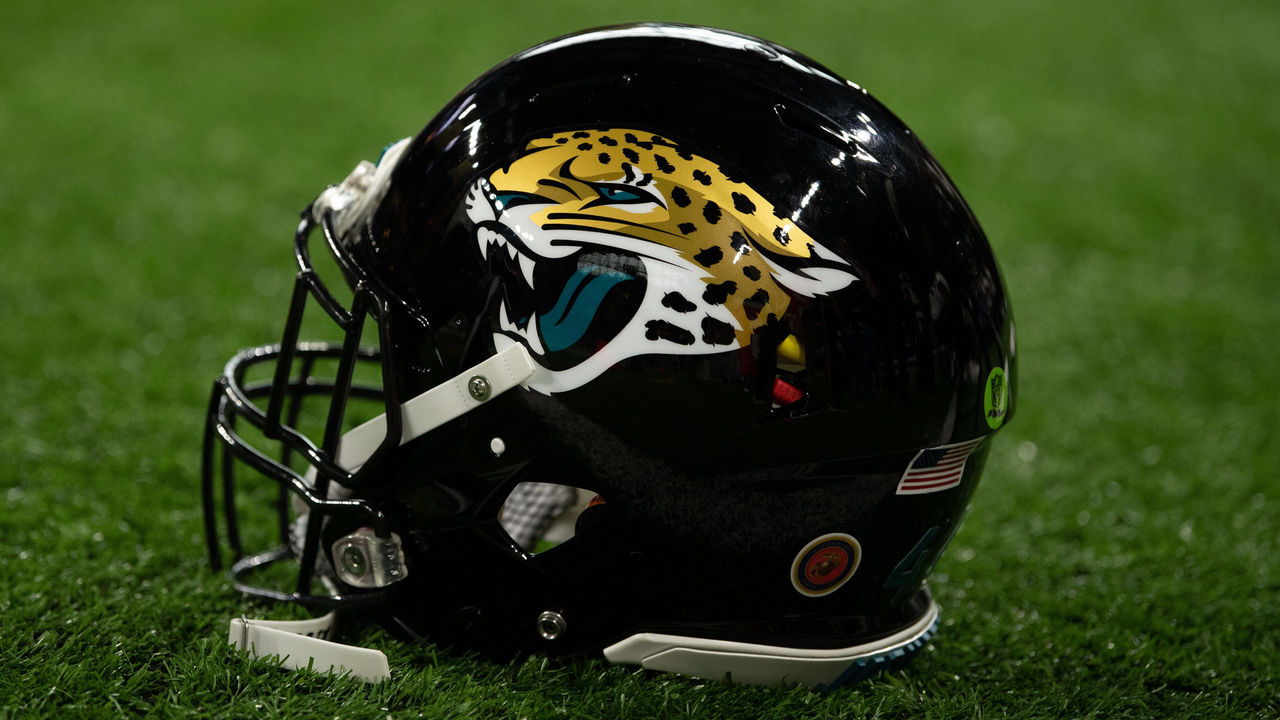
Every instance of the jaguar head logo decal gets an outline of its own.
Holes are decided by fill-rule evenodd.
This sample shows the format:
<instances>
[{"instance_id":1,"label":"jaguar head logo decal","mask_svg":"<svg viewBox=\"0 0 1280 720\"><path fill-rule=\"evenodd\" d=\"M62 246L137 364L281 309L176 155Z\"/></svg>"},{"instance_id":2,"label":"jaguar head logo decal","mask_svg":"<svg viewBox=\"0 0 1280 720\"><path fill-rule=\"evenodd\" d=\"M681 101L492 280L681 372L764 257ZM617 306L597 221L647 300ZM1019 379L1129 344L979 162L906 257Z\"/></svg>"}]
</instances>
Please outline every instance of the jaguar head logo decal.
<instances>
[{"instance_id":1,"label":"jaguar head logo decal","mask_svg":"<svg viewBox=\"0 0 1280 720\"><path fill-rule=\"evenodd\" d=\"M847 263L787 219L778 216L773 205L748 185L729 179L718 165L662 137L634 130L613 128L561 132L531 140L516 161L472 182L464 209L474 228L478 252L507 276L494 338L499 350L513 342L524 343L540 368L528 384L540 392L558 392L581 386L623 359L648 354L711 354L746 346L756 328L783 315L793 295L814 297L840 290L856 280Z\"/></svg>"}]
</instances>

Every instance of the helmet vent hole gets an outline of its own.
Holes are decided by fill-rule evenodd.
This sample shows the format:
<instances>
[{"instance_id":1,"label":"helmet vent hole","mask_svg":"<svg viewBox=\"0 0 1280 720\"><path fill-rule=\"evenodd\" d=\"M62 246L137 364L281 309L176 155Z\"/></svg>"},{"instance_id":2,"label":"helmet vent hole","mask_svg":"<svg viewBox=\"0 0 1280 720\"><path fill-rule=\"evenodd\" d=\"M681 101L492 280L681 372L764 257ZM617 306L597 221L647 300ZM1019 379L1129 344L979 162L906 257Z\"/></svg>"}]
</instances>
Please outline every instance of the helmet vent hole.
<instances>
[{"instance_id":1,"label":"helmet vent hole","mask_svg":"<svg viewBox=\"0 0 1280 720\"><path fill-rule=\"evenodd\" d=\"M534 482L516 484L504 502L499 518L503 529L516 545L532 555L543 552L574 538L577 519L589 506L599 502L594 491L561 484Z\"/></svg>"}]
</instances>

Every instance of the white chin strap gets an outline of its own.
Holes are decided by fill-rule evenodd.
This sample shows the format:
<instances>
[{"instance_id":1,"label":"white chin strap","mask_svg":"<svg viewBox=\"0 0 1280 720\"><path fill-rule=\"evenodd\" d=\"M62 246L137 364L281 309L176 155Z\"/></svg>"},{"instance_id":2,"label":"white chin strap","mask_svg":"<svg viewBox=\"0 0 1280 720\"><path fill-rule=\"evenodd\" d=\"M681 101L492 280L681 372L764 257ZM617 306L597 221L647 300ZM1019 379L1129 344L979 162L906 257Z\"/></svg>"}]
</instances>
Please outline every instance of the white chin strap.
<instances>
[{"instance_id":1,"label":"white chin strap","mask_svg":"<svg viewBox=\"0 0 1280 720\"><path fill-rule=\"evenodd\" d=\"M228 643L255 657L277 657L280 667L288 669L307 669L341 675L347 675L373 684L390 678L389 665L385 654L377 650L332 642L326 639L332 632L336 617L333 611L321 617L300 621L285 621L234 619L230 622Z\"/></svg>"},{"instance_id":2,"label":"white chin strap","mask_svg":"<svg viewBox=\"0 0 1280 720\"><path fill-rule=\"evenodd\" d=\"M275 657L281 667L345 674L371 683L390 678L386 656L381 651L336 643L326 639L332 632L336 613L331 612L323 617L304 621L284 621L233 619L230 623L228 643L256 657ZM533 375L536 366L523 345L513 344L462 373L401 405L401 446L487 402L497 396L521 385ZM387 435L386 415L380 415L343 435L336 461L350 472L364 465Z\"/></svg>"},{"instance_id":3,"label":"white chin strap","mask_svg":"<svg viewBox=\"0 0 1280 720\"><path fill-rule=\"evenodd\" d=\"M523 345L516 342L444 383L401 404L401 446L482 405L494 397L521 385L533 375L536 365ZM380 415L342 435L336 459L337 463L349 471L357 470L366 462L386 436L386 415Z\"/></svg>"}]
</instances>

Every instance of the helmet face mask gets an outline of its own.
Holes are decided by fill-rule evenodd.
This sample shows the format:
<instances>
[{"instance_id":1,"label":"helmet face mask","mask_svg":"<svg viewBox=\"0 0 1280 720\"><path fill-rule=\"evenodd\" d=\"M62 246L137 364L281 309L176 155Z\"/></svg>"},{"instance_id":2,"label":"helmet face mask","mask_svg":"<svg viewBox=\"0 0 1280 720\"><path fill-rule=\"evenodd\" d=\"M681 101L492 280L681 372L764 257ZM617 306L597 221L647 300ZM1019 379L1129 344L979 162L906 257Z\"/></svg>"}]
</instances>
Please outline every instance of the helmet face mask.
<instances>
[{"instance_id":1,"label":"helmet face mask","mask_svg":"<svg viewBox=\"0 0 1280 720\"><path fill-rule=\"evenodd\" d=\"M215 476L218 465L237 588L250 594L325 608L364 607L409 636L495 653L593 654L657 669L750 682L835 685L909 656L932 635L938 614L923 582L958 527L998 428L1012 414L1015 377L1012 318L990 247L960 195L914 134L866 93L804 57L755 38L702 28L636 24L557 39L507 60L466 88L415 137L398 143L311 204L294 239L299 271L281 345L241 351L215 384L205 440L204 497L210 555L219 564ZM233 509L239 464L276 482L279 549L243 558ZM317 227L352 299L340 303L313 265L308 243ZM304 308L317 304L341 331L341 343L300 341ZM298 563L298 581L287 592L258 586L253 572L280 559ZM312 436L295 429L305 404L325 418ZM274 367L271 378L249 383L254 367ZM257 451L236 426L278 451ZM375 408L372 420L349 411L360 402Z\"/></svg>"}]
</instances>

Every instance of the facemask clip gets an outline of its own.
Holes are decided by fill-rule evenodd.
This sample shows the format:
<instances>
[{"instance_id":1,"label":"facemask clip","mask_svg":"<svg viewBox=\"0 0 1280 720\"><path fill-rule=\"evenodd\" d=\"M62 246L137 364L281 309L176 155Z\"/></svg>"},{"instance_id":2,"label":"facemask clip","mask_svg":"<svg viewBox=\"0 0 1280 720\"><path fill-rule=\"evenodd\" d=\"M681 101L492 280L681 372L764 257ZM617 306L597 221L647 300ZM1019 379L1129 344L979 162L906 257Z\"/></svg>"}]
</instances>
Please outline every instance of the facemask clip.
<instances>
[{"instance_id":1,"label":"facemask clip","mask_svg":"<svg viewBox=\"0 0 1280 720\"><path fill-rule=\"evenodd\" d=\"M371 528L363 528L341 538L332 545L333 566L339 579L347 585L367 589L384 587L407 577L408 571L404 563L400 537L392 532L389 538L378 538Z\"/></svg>"}]
</instances>

